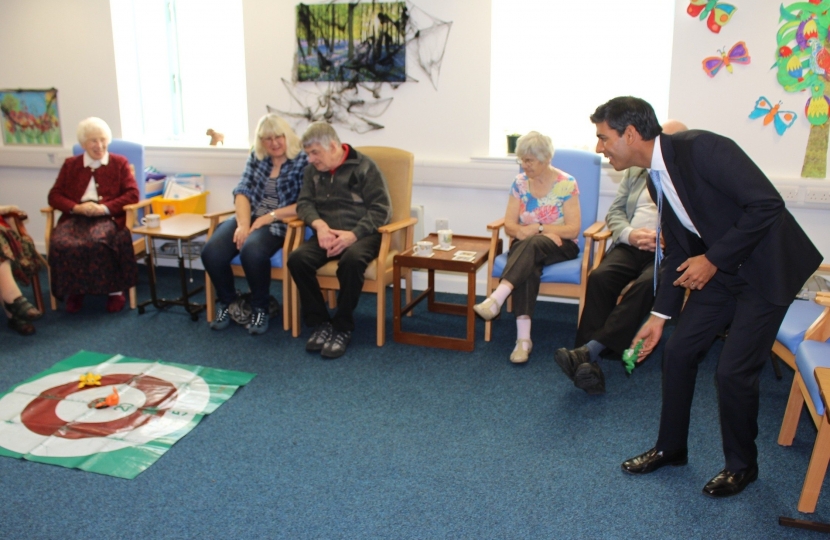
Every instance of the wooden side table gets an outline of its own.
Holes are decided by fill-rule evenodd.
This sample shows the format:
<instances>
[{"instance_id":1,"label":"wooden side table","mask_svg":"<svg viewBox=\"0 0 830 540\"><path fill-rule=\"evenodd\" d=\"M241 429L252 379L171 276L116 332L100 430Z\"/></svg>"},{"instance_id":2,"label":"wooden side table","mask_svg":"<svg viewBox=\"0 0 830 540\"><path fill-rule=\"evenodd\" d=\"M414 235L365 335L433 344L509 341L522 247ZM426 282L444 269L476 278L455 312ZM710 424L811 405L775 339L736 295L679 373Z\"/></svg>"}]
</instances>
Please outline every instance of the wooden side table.
<instances>
[{"instance_id":1,"label":"wooden side table","mask_svg":"<svg viewBox=\"0 0 830 540\"><path fill-rule=\"evenodd\" d=\"M475 335L475 314L473 308L475 301L475 278L477 270L488 261L491 238L481 237L454 235L452 244L457 247L451 251L433 251L433 257L423 257L414 255L411 249L395 256L393 260L393 282L394 286L393 301L394 327L393 337L395 342L464 351L473 351ZM429 312L445 313L466 316L467 330L465 339L402 331L402 318L426 297ZM467 274L467 304L458 304L435 301L434 274L436 270ZM428 270L428 284L427 289L405 306L401 306L401 292L400 288L402 268L419 268ZM477 255L472 262L453 260L453 255L458 251L474 251ZM437 235L433 233L424 239L438 246ZM500 255L502 248L500 241L496 253Z\"/></svg>"},{"instance_id":2,"label":"wooden side table","mask_svg":"<svg viewBox=\"0 0 830 540\"><path fill-rule=\"evenodd\" d=\"M205 305L191 302L190 297L203 290L205 286L200 286L188 291L184 261L184 255L182 245L183 241L189 241L208 232L209 224L201 214L185 214L175 215L167 219L161 220L159 228L151 228L144 226L133 228L132 233L145 235L147 248L145 258L149 271L151 299L138 304L138 314L143 314L147 305L151 304L159 310L171 306L183 306L194 321L198 320L198 313L205 309ZM182 294L179 298L173 299L158 298L156 290L156 278L153 257L154 247L153 238L175 240L177 245L177 254Z\"/></svg>"}]
</instances>

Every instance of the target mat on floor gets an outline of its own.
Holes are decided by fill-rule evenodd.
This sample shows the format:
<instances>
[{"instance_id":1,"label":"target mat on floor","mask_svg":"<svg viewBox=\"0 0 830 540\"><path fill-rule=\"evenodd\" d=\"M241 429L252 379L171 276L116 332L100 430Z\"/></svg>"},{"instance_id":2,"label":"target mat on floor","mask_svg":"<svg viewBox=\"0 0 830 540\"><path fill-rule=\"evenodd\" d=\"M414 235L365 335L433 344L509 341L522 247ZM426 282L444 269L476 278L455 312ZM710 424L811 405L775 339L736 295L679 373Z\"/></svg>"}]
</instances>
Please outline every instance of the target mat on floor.
<instances>
[{"instance_id":1,"label":"target mat on floor","mask_svg":"<svg viewBox=\"0 0 830 540\"><path fill-rule=\"evenodd\" d=\"M214 411L256 375L249 373L82 351L0 395L0 455L83 470L123 478L132 479L155 462L173 445L197 425L203 416Z\"/></svg>"}]
</instances>

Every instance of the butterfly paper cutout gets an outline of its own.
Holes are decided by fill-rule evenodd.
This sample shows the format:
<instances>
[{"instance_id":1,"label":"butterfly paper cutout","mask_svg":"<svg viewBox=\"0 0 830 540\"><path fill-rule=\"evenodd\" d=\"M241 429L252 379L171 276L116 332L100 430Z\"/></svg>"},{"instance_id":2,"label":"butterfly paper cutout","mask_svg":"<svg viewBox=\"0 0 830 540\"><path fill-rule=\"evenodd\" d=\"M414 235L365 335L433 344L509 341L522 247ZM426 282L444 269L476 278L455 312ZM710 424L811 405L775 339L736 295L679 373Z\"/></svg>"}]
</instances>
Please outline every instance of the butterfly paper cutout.
<instances>
[{"instance_id":1,"label":"butterfly paper cutout","mask_svg":"<svg viewBox=\"0 0 830 540\"><path fill-rule=\"evenodd\" d=\"M690 0L690 4L687 9L687 13L692 17L697 16L702 20L708 15L707 26L712 33L719 33L722 26L726 24L731 18L736 10L736 7L727 3L720 3L716 0Z\"/></svg>"},{"instance_id":2,"label":"butterfly paper cutout","mask_svg":"<svg viewBox=\"0 0 830 540\"><path fill-rule=\"evenodd\" d=\"M786 130L793 125L797 117L796 113L792 111L783 111L779 110L782 103L781 101L774 105L766 98L762 96L756 101L755 108L749 115L749 119L755 119L764 116L763 124L767 125L773 122L779 135L783 135Z\"/></svg>"},{"instance_id":3,"label":"butterfly paper cutout","mask_svg":"<svg viewBox=\"0 0 830 540\"><path fill-rule=\"evenodd\" d=\"M721 57L708 57L704 59L702 63L704 71L711 77L714 77L722 67L726 68L728 72L733 73L731 63L750 64L750 57L746 43L742 41L737 43L727 53L725 49L717 51L721 54Z\"/></svg>"}]
</instances>

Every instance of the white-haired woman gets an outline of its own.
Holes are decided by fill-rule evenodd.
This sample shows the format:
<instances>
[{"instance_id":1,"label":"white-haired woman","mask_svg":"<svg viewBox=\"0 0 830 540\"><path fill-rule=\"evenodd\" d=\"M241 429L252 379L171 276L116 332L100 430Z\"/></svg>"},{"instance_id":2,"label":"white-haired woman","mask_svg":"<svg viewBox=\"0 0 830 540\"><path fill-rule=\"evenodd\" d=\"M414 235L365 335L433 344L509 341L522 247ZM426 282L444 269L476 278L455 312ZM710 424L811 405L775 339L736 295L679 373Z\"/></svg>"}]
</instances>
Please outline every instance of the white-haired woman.
<instances>
[{"instance_id":1,"label":"white-haired woman","mask_svg":"<svg viewBox=\"0 0 830 540\"><path fill-rule=\"evenodd\" d=\"M254 148L249 157L241 179L234 191L235 216L219 225L202 251L202 262L217 290L216 316L210 327L219 330L226 328L230 322L228 307L236 298L237 294L230 265L232 260L238 253L250 288L252 313L248 328L250 335L264 333L268 327L270 279L270 258L283 246L287 227L284 219L296 216L296 203L302 183L303 172L308 162L306 154L302 151L299 138L285 120L274 114L267 114L259 120L256 131Z\"/></svg>"},{"instance_id":2,"label":"white-haired woman","mask_svg":"<svg viewBox=\"0 0 830 540\"><path fill-rule=\"evenodd\" d=\"M48 196L48 205L63 212L51 237L49 249L49 263L51 271L51 289L54 296L67 299L65 307L69 313L81 310L84 295L109 295L105 306L108 312L119 312L126 302L123 292L137 284L137 267L130 233L126 228L125 205L138 202L139 194L134 175L125 157L108 153L107 148L112 136L109 126L99 118L92 117L81 121L77 130L77 138L85 153L67 159L60 170L58 177Z\"/></svg>"},{"instance_id":3,"label":"white-haired woman","mask_svg":"<svg viewBox=\"0 0 830 540\"><path fill-rule=\"evenodd\" d=\"M516 155L524 170L515 179L512 185L505 215L505 231L511 238L510 250L500 283L491 296L474 307L477 314L486 320L491 320L497 315L508 296L513 295L513 304L517 317L517 342L509 360L514 363L525 363L532 349L532 342L530 338L531 320L539 289L542 270L544 266L576 258L580 249L575 242L580 229L580 211L577 181L570 175L550 165L554 150L550 138L534 131L527 134L517 141Z\"/></svg>"}]
</instances>

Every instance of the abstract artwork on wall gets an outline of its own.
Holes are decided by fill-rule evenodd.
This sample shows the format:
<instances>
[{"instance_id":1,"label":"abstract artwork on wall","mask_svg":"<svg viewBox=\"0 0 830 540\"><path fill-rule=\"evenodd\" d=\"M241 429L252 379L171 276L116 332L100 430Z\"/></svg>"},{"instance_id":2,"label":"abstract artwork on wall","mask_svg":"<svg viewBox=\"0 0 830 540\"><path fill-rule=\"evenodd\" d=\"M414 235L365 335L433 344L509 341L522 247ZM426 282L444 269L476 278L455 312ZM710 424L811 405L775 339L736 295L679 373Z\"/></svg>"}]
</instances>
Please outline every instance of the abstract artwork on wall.
<instances>
[{"instance_id":1,"label":"abstract artwork on wall","mask_svg":"<svg viewBox=\"0 0 830 540\"><path fill-rule=\"evenodd\" d=\"M423 72L436 90L452 22L438 19L428 14L410 2L396 2L333 3L297 6L297 51L295 57L295 75L293 81L281 79L290 97L290 108L266 107L269 112L296 119L297 123L323 121L344 126L358 134L384 128L376 119L389 108L393 98L381 95L386 84L394 90L405 82L419 82L414 73L417 69Z\"/></svg>"},{"instance_id":2,"label":"abstract artwork on wall","mask_svg":"<svg viewBox=\"0 0 830 540\"><path fill-rule=\"evenodd\" d=\"M3 143L7 145L35 145L58 146L62 145L57 99L57 90L53 88L44 90L0 90L0 111L2 115L2 131Z\"/></svg>"}]
</instances>

